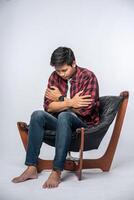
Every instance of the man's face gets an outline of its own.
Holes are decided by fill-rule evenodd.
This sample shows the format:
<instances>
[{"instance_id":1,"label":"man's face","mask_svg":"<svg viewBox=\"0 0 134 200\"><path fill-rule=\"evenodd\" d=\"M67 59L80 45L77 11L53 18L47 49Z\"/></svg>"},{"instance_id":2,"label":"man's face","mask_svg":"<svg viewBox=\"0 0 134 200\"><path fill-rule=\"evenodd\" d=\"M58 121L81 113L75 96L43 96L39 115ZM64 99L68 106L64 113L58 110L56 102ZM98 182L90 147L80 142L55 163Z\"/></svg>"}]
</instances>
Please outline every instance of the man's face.
<instances>
[{"instance_id":1,"label":"man's face","mask_svg":"<svg viewBox=\"0 0 134 200\"><path fill-rule=\"evenodd\" d=\"M67 80L71 78L74 74L76 70L75 66L77 65L73 64L72 66L65 64L59 67L55 67L55 70L58 75L65 80Z\"/></svg>"}]
</instances>

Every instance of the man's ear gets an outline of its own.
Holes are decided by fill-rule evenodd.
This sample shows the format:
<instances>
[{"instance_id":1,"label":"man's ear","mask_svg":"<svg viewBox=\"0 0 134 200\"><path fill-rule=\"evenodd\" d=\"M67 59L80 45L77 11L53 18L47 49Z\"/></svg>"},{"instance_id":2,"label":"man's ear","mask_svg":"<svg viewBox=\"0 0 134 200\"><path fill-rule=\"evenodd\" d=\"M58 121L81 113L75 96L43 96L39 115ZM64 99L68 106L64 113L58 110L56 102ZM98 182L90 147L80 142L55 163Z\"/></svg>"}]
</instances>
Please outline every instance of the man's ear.
<instances>
[{"instance_id":1,"label":"man's ear","mask_svg":"<svg viewBox=\"0 0 134 200\"><path fill-rule=\"evenodd\" d=\"M72 66L74 69L76 66L76 61L73 61Z\"/></svg>"}]
</instances>

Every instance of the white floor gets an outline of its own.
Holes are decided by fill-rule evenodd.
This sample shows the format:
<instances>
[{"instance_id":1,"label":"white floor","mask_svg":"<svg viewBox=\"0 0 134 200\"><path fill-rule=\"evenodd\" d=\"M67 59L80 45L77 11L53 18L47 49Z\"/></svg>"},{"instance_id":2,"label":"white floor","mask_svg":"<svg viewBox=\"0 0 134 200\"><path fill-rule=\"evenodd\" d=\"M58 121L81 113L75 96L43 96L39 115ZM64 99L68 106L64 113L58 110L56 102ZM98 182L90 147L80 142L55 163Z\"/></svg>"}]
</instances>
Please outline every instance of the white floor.
<instances>
[{"instance_id":1,"label":"white floor","mask_svg":"<svg viewBox=\"0 0 134 200\"><path fill-rule=\"evenodd\" d=\"M134 159L132 162L132 157L127 155L121 156L121 153L118 149L110 172L102 172L98 170L83 170L83 181L78 181L75 174L67 171L64 171L62 175L62 181L58 188L52 189L42 189L42 185L49 175L49 171L43 171L36 180L31 180L23 183L15 184L10 181L15 176L19 175L25 168L24 163L25 153L17 148L17 151L13 153L15 147L13 147L13 151L11 153L10 151L1 157L2 161L0 167L1 167L0 174L0 200L29 200L27 199L37 200L35 199L42 200L52 199L59 200L65 200L67 199L72 200L76 199L78 200L83 199L98 200L134 200Z\"/></svg>"}]
</instances>

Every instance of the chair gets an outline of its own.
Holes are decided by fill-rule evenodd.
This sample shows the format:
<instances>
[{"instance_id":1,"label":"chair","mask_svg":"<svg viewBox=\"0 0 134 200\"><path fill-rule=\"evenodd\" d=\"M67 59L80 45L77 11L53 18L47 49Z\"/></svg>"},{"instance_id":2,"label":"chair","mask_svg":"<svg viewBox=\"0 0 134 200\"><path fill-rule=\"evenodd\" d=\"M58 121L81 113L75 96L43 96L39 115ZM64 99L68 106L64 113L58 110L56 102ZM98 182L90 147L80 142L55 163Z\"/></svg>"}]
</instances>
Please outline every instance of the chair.
<instances>
[{"instance_id":1,"label":"chair","mask_svg":"<svg viewBox=\"0 0 134 200\"><path fill-rule=\"evenodd\" d=\"M122 91L119 96L106 96L100 97L100 123L97 125L93 127L89 128L80 128L78 129L73 133L71 147L70 145L69 153L70 157L66 159L64 169L67 170L75 171L78 177L78 181L82 179L82 169L100 168L103 171L109 171L112 163L115 152L118 142L120 136L121 130L123 123L127 106L129 96L129 92L127 91ZM88 151L92 149L98 149L99 146L107 131L109 127L112 123L114 120L114 126L111 138L110 139L108 146L104 154L100 158L94 159L84 159L83 156L83 151ZM25 150L27 149L28 133L28 125L24 122L18 122L17 125ZM52 160L44 160L40 158L39 157L37 168L38 172L40 172L45 169L52 169ZM55 131L46 130L46 135L44 139L44 142L49 145L54 146L55 142ZM79 152L79 158L75 159L71 157L71 151L74 152Z\"/></svg>"}]
</instances>

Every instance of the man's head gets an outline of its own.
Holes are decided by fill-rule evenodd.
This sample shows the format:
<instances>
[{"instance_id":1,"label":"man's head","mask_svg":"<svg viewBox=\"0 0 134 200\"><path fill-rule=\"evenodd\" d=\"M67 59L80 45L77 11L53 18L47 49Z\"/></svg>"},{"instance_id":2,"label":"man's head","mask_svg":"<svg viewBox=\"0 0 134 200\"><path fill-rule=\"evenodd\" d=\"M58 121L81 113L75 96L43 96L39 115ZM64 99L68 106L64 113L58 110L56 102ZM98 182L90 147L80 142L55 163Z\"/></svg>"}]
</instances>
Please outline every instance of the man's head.
<instances>
[{"instance_id":1,"label":"man's head","mask_svg":"<svg viewBox=\"0 0 134 200\"><path fill-rule=\"evenodd\" d=\"M70 48L64 47L60 47L55 50L54 51L52 54L51 58L50 65L55 67L55 69L58 75L62 77L62 78L66 80L71 78L75 72L76 71L75 67L76 67L75 57L73 52Z\"/></svg>"}]
</instances>

